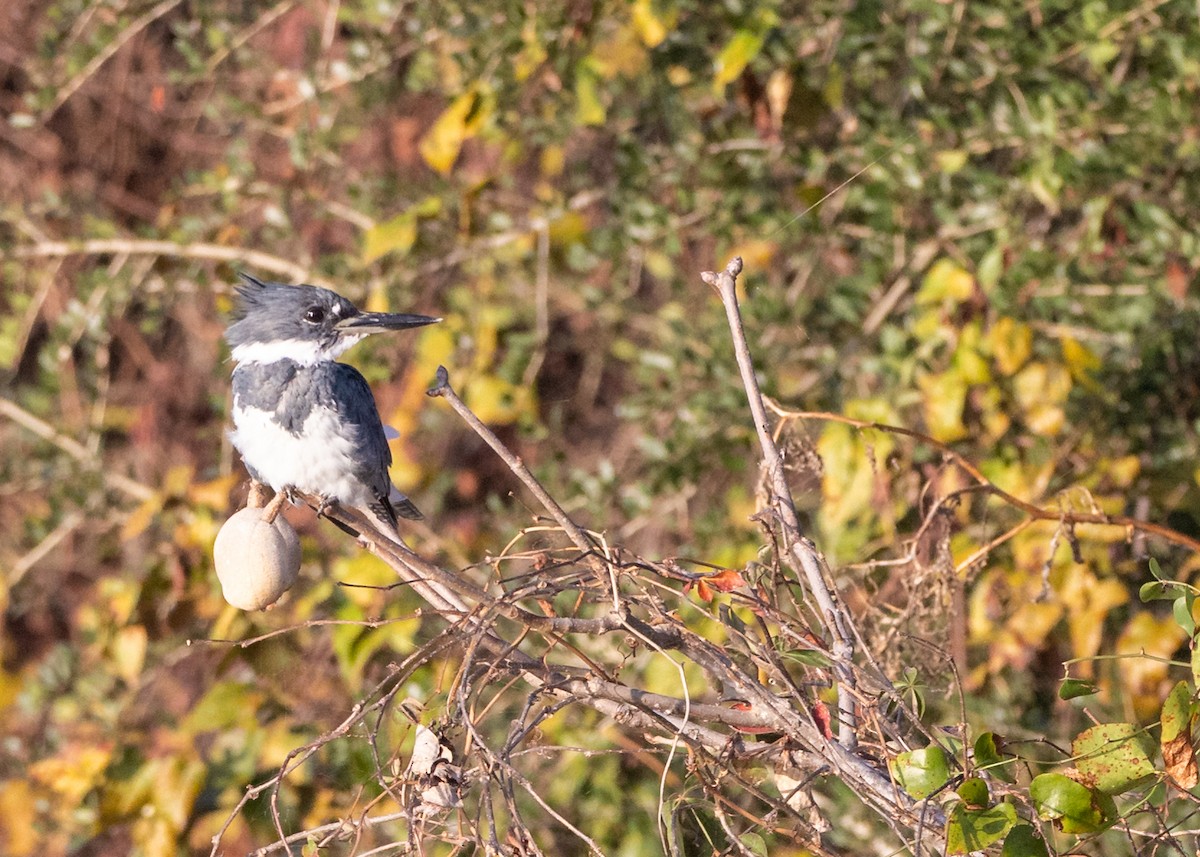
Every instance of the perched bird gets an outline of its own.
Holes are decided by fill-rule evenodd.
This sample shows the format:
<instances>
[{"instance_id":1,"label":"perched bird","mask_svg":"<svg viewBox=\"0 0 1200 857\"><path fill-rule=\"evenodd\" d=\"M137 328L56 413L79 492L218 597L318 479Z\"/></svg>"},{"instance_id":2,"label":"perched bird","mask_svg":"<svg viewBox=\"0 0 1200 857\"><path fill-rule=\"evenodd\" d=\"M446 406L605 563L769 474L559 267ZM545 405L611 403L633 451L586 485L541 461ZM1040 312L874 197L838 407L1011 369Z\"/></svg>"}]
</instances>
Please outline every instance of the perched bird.
<instances>
[{"instance_id":1,"label":"perched bird","mask_svg":"<svg viewBox=\"0 0 1200 857\"><path fill-rule=\"evenodd\" d=\"M279 492L295 489L364 513L386 534L397 534L397 516L416 520L422 516L413 503L393 487L388 471L393 457L367 380L354 368L335 359L370 333L419 327L441 320L421 315L363 312L337 293L316 286L267 283L240 272L240 308L225 334L236 365L232 376L234 429L230 436L253 478Z\"/></svg>"}]
</instances>

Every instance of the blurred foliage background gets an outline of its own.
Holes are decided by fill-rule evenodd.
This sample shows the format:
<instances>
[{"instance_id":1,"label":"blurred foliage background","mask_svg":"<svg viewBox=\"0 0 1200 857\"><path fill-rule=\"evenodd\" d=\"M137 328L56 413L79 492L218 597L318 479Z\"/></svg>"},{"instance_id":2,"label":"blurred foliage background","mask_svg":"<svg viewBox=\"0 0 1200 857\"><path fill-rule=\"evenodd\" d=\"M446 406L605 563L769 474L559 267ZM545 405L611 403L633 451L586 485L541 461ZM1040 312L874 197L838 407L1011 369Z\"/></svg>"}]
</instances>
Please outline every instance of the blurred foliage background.
<instances>
[{"instance_id":1,"label":"blurred foliage background","mask_svg":"<svg viewBox=\"0 0 1200 857\"><path fill-rule=\"evenodd\" d=\"M391 572L299 509L306 559L302 583L272 612L246 616L224 606L210 562L215 529L244 498L244 473L226 441L229 361L221 338L237 268L269 279L327 284L366 306L445 315L442 326L362 345L347 357L368 375L386 421L401 430L393 477L427 514L410 539L419 551L461 567L502 548L532 517L512 475L426 390L441 363L473 409L511 442L578 519L636 552L738 567L758 556L754 440L718 303L697 274L743 256L749 332L765 391L784 407L908 426L953 447L1001 488L1038 505L1141 517L1200 538L1196 427L1199 414L1200 25L1194 3L1167 2L614 0L531 2L9 0L0 11L0 485L1 651L0 850L7 854L203 854L244 789L340 719L392 658L440 628L406 592L342 588L337 582L387 586ZM1169 615L1136 604L1148 553L1184 579L1196 568L1191 552L1114 526L1019 525L1014 510L968 493L933 528L920 526L930 503L965 484L931 444L815 419L792 419L783 431L811 531L890 666L915 668L932 711L954 699L946 659L958 664L971 718L1016 738L1064 736L1084 715L1053 697L1064 660L1120 651L1172 655L1186 637ZM628 757L561 754L538 762L556 804L616 854L654 852L659 771ZM297 829L329 822L361 805L371 759L365 741L327 746L283 793L285 815ZM1124 717L1152 716L1172 678L1166 665L1142 660L1077 664ZM555 720L547 742L598 749L622 746L618 728L578 712ZM231 854L272 840L268 810L254 804L225 834ZM241 640L310 619L396 619L381 627L308 625L244 648L201 640ZM445 692L444 676L430 667L408 693L427 702ZM862 837L833 831L829 846L868 854ZM544 847L578 848L548 824ZM948 658L903 643L910 635L936 643ZM775 853L807 853L780 840Z\"/></svg>"}]
</instances>

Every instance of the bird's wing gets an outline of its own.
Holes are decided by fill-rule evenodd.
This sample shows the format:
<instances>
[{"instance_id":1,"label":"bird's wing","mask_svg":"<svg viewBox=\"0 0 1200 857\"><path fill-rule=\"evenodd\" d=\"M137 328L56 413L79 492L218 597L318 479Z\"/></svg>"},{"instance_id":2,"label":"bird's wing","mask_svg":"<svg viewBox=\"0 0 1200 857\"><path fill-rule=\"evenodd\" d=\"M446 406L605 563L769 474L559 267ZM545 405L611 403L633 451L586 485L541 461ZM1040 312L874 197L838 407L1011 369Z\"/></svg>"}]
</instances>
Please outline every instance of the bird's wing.
<instances>
[{"instance_id":1,"label":"bird's wing","mask_svg":"<svg viewBox=\"0 0 1200 857\"><path fill-rule=\"evenodd\" d=\"M392 462L392 456L371 390L365 379L354 367L340 363L328 363L329 385L323 385L329 392L328 404L335 409L346 426L353 432L359 452L356 474L371 490L376 502L372 504L372 511L395 526L398 514L408 518L420 518L421 514L406 497L395 504L391 498L392 486L388 470Z\"/></svg>"}]
</instances>

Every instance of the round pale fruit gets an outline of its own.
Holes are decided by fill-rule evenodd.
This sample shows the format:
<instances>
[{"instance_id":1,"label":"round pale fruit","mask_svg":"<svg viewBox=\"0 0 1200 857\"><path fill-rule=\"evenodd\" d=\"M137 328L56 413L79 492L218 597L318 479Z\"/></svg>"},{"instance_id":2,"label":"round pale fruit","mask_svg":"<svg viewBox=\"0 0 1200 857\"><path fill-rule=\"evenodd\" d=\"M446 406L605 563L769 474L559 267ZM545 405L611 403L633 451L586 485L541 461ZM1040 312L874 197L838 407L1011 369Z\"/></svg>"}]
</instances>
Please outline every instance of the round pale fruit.
<instances>
[{"instance_id":1,"label":"round pale fruit","mask_svg":"<svg viewBox=\"0 0 1200 857\"><path fill-rule=\"evenodd\" d=\"M214 546L215 566L225 600L233 606L243 610L262 610L273 604L297 580L301 559L299 539L294 529L281 514L271 524L264 520L262 509L244 508L232 515L219 530Z\"/></svg>"}]
</instances>

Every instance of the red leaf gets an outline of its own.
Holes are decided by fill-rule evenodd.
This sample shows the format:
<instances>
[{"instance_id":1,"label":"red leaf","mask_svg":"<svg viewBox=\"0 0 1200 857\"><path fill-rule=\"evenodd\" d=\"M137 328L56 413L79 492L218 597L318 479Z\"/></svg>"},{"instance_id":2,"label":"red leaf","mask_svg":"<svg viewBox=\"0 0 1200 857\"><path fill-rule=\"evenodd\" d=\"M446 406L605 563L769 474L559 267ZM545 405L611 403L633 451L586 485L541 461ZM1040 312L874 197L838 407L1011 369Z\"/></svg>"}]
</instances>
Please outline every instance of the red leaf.
<instances>
[{"instance_id":1,"label":"red leaf","mask_svg":"<svg viewBox=\"0 0 1200 857\"><path fill-rule=\"evenodd\" d=\"M826 704L819 700L812 706L811 713L816 723L827 740L832 740L833 736L831 728L831 718L829 710Z\"/></svg>"},{"instance_id":2,"label":"red leaf","mask_svg":"<svg viewBox=\"0 0 1200 857\"><path fill-rule=\"evenodd\" d=\"M714 596L714 593L712 589L705 580L701 579L696 582L696 589L698 597L705 602L711 602Z\"/></svg>"},{"instance_id":3,"label":"red leaf","mask_svg":"<svg viewBox=\"0 0 1200 857\"><path fill-rule=\"evenodd\" d=\"M733 728L737 731L746 734L763 734L774 731L767 727L755 727L734 725ZM742 700L735 700L730 703L731 708L738 711L751 711L752 708L749 702Z\"/></svg>"},{"instance_id":4,"label":"red leaf","mask_svg":"<svg viewBox=\"0 0 1200 857\"><path fill-rule=\"evenodd\" d=\"M722 592L729 592L738 587L746 585L746 582L738 571L731 569L725 569L705 578L706 582L715 589Z\"/></svg>"}]
</instances>

